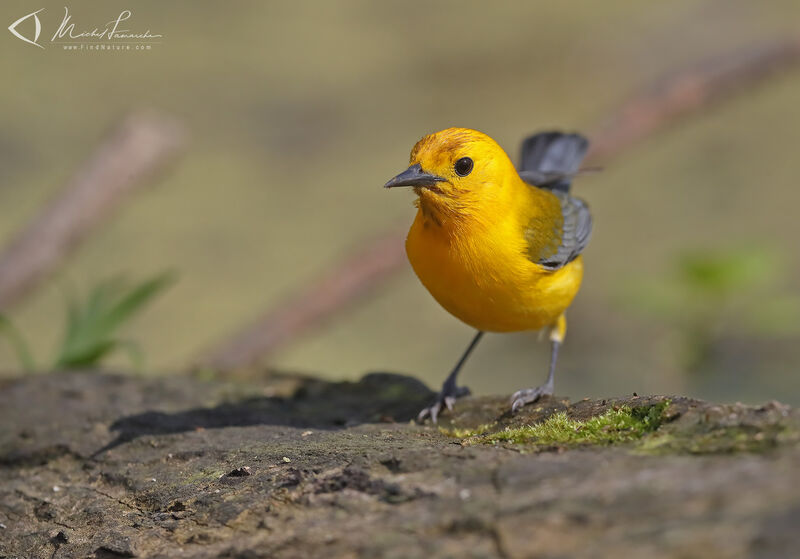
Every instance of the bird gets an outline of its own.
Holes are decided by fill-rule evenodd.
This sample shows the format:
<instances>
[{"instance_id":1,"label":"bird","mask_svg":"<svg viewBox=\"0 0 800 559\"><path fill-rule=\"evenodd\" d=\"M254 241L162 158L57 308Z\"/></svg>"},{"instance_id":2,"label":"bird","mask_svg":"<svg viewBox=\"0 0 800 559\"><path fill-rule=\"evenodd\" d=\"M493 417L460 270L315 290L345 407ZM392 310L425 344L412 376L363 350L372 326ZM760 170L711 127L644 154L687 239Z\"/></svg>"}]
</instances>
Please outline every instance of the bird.
<instances>
[{"instance_id":1,"label":"bird","mask_svg":"<svg viewBox=\"0 0 800 559\"><path fill-rule=\"evenodd\" d=\"M456 384L458 374L485 332L548 331L551 344L551 356L546 383L517 391L511 397L511 413L554 392L554 375L558 353L566 332L565 313L579 290L583 275L583 254L592 233L592 217L587 203L569 194L573 177L581 172L580 165L590 144L582 134L548 131L534 134L523 140L519 170L499 144L483 132L466 128L449 128L424 136L412 149L408 168L387 182L385 188L409 187L415 192L417 212L405 242L406 253L414 272L436 301L450 313L477 331L443 384L433 403L418 414L419 423L429 417L434 424L444 408L452 411L457 398L470 394L469 388Z\"/></svg>"}]
</instances>

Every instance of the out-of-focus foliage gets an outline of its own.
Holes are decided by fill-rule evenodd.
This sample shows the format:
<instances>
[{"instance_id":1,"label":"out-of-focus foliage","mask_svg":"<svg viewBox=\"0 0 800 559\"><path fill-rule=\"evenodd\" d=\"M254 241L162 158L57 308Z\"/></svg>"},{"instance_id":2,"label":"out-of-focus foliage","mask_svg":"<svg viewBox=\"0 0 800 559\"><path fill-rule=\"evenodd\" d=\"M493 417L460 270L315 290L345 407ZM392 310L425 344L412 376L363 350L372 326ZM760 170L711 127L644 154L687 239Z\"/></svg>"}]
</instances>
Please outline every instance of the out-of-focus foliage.
<instances>
[{"instance_id":1,"label":"out-of-focus foliage","mask_svg":"<svg viewBox=\"0 0 800 559\"><path fill-rule=\"evenodd\" d=\"M313 18L306 3L283 1L236 3L142 0L75 3L68 8L78 29L102 25L124 9L133 11L128 27L164 34L161 44L146 52L87 52L40 49L14 38L4 27L41 6L42 38L50 37L64 15L64 2L7 0L1 4L0 101L0 244L5 244L70 176L119 118L132 107L154 107L181 119L191 136L183 158L134 198L48 282L10 316L37 355L46 355L63 340L62 323L52 318L66 284L89 287L122 271L135 277L143 270L178 269L182 283L124 330L145 348L150 373L185 369L194 359L323 272L366 239L411 225L413 192L386 192L381 185L407 165L410 148L423 134L453 125L487 131L516 159L520 140L535 130L559 128L592 134L637 92L674 73L797 35L800 7L798 0L709 0L569 2L376 2L353 0L314 3ZM791 332L800 302L800 261L797 255L800 159L799 71L790 69L648 137L615 158L591 161L605 171L574 180L574 192L590 204L595 222L581 290L568 313L569 331L556 376L557 394L574 397L611 395L633 391L759 402L773 397L800 404L799 345ZM432 300L408 267L367 300L268 359L270 366L338 378L355 378L372 369L410 373L437 387L469 340L472 332ZM757 239L775 247L786 261L759 287L725 286L725 339L715 345L716 372L687 376L679 366L681 316L617 306L616 295L634 277L662 282L664 269L674 274L659 291L690 290L673 256L693 247L730 247L736 239ZM531 333L486 336L465 367L463 381L477 393L506 393L544 381L549 349ZM0 341L0 375L14 375L19 353ZM121 351L106 356L106 365L124 369L130 358ZM690 296L681 292L660 306L680 308ZM755 305L748 301L771 287L775 290ZM660 295L652 294L640 305L657 306Z\"/></svg>"},{"instance_id":2,"label":"out-of-focus foliage","mask_svg":"<svg viewBox=\"0 0 800 559\"><path fill-rule=\"evenodd\" d=\"M723 336L732 335L762 336L796 334L800 333L800 303L797 296L781 291L779 280L785 270L784 260L773 251L755 245L728 250L696 249L688 250L675 258L673 268L668 274L629 286L621 298L629 308L669 324L679 332L682 339L682 363L686 370L700 373L707 368L714 344Z\"/></svg>"},{"instance_id":3,"label":"out-of-focus foliage","mask_svg":"<svg viewBox=\"0 0 800 559\"><path fill-rule=\"evenodd\" d=\"M132 287L126 286L122 280L116 279L104 282L95 287L84 302L70 301L64 338L54 363L55 368L80 368L95 365L116 349L128 351L133 364L141 366L142 357L137 345L130 341L121 339L116 336L117 330L152 300L157 295L174 282L174 274L168 273L152 278Z\"/></svg>"},{"instance_id":4,"label":"out-of-focus foliage","mask_svg":"<svg viewBox=\"0 0 800 559\"><path fill-rule=\"evenodd\" d=\"M117 331L175 281L174 273L165 273L131 286L119 277L96 285L84 300L73 299L69 301L63 339L49 368L62 370L67 369L88 368L96 366L116 350L126 352L134 366L140 368L143 362L143 355L135 342L118 337ZM7 317L0 315L0 334L4 335L15 351L22 367L28 371L34 370L36 365L24 337Z\"/></svg>"}]
</instances>

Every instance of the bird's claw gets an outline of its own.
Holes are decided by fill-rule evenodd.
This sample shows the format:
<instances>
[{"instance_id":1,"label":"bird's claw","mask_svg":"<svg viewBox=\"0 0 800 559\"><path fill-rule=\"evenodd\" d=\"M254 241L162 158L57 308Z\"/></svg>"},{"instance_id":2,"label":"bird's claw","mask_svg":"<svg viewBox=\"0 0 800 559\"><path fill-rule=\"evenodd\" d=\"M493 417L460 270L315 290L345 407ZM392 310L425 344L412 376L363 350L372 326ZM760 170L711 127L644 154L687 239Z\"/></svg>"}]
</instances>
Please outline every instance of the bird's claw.
<instances>
[{"instance_id":1,"label":"bird's claw","mask_svg":"<svg viewBox=\"0 0 800 559\"><path fill-rule=\"evenodd\" d=\"M457 398L468 395L471 393L468 387L453 387L451 388L443 387L442 391L438 394L436 399L433 404L420 411L417 417L417 423L423 423L426 417L430 417L433 424L437 424L438 416L444 406L449 410L452 411Z\"/></svg>"},{"instance_id":2,"label":"bird's claw","mask_svg":"<svg viewBox=\"0 0 800 559\"><path fill-rule=\"evenodd\" d=\"M517 412L522 407L526 405L537 401L543 396L553 394L553 387L548 385L544 385L538 387L519 390L511 396L511 409L512 413Z\"/></svg>"},{"instance_id":3,"label":"bird's claw","mask_svg":"<svg viewBox=\"0 0 800 559\"><path fill-rule=\"evenodd\" d=\"M441 409L441 402L437 400L435 403L427 407L420 411L416 419L417 423L423 423L426 417L430 417L433 424L437 423L438 414Z\"/></svg>"}]
</instances>

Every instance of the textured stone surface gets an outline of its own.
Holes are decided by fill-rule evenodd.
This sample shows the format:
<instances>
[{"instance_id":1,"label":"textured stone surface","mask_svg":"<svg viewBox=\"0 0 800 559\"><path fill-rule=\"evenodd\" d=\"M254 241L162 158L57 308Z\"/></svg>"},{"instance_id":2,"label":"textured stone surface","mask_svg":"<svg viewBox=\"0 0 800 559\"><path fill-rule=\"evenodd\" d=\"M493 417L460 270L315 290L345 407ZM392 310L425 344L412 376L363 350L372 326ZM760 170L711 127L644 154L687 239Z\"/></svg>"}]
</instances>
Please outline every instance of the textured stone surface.
<instances>
[{"instance_id":1,"label":"textured stone surface","mask_svg":"<svg viewBox=\"0 0 800 559\"><path fill-rule=\"evenodd\" d=\"M540 421L559 409L580 420L621 405L647 405L663 400L655 397L570 403L551 398L512 417L505 398L471 398L458 402L455 414L445 415L441 429L408 422L432 394L414 379L392 375L370 375L358 383L329 383L308 378L275 375L260 383L204 382L185 377L152 380L95 373L53 374L0 384L0 557L191 557L262 558L271 557L607 557L611 556L763 558L792 556L800 545L800 455L797 412L775 403L759 407L719 405L673 397L664 425L639 443L613 446L487 445L468 434Z\"/></svg>"}]
</instances>

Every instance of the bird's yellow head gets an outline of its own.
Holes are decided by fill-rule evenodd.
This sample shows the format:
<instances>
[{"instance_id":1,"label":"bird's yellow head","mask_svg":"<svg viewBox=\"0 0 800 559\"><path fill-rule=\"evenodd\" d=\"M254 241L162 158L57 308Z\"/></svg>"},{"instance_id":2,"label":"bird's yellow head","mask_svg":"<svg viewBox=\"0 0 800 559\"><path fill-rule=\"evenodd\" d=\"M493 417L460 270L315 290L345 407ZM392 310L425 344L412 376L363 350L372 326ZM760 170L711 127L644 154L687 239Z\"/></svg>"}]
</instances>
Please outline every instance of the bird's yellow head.
<instances>
[{"instance_id":1,"label":"bird's yellow head","mask_svg":"<svg viewBox=\"0 0 800 559\"><path fill-rule=\"evenodd\" d=\"M503 149L490 137L475 130L463 128L450 128L423 137L411 151L409 168L386 183L385 188L405 186L413 187L418 196L418 206L427 216L438 222L449 219L475 214L482 205L498 201L505 193L507 181L519 177L513 164Z\"/></svg>"}]
</instances>

